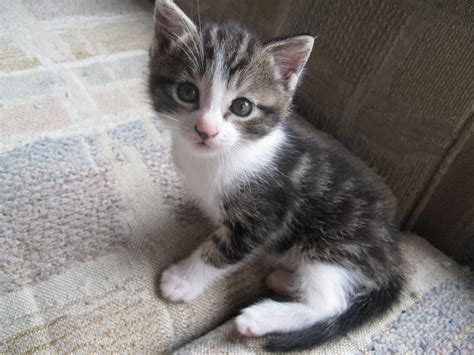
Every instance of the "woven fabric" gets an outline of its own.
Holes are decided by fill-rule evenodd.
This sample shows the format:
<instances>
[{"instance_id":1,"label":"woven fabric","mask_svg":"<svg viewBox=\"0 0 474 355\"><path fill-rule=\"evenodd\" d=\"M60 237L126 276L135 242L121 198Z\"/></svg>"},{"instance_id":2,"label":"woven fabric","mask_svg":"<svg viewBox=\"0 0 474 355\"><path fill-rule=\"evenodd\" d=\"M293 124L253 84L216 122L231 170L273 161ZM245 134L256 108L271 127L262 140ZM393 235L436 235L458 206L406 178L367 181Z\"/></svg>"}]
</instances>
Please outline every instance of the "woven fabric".
<instances>
[{"instance_id":1,"label":"woven fabric","mask_svg":"<svg viewBox=\"0 0 474 355\"><path fill-rule=\"evenodd\" d=\"M209 231L209 224L190 202L169 156L169 137L149 108L144 82L148 47L152 32L149 1L116 0L46 1L0 1L0 353L42 352L49 353L112 351L121 352L156 352L178 347L195 338L202 336L226 320L241 307L261 295L264 270L254 264L221 281L192 304L170 304L156 294L156 279L164 267L188 254ZM456 282L464 276L460 270L418 237L406 235L403 239L412 277L411 295L387 318L353 335L350 345L344 340L335 344L333 350L364 349L373 334L387 343L396 341L387 331L386 325L431 289L449 280ZM221 343L224 350L233 345Z\"/></svg>"},{"instance_id":2,"label":"woven fabric","mask_svg":"<svg viewBox=\"0 0 474 355\"><path fill-rule=\"evenodd\" d=\"M433 244L449 255L455 257L461 262L474 267L474 159L474 118L471 124L471 132L466 138L467 142L460 147L461 151L455 156L451 157L452 161L444 167L448 170L440 179L426 205L416 220L414 230L423 235L430 235L430 240Z\"/></svg>"}]
</instances>

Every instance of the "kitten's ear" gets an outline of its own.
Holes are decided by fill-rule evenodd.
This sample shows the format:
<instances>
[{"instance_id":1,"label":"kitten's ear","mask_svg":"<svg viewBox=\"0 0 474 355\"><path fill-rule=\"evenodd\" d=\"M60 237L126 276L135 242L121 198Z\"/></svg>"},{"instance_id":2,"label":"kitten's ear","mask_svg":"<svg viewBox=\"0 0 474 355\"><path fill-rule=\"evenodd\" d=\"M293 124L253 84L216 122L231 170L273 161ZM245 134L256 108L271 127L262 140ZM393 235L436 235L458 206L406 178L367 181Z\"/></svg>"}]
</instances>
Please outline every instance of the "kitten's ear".
<instances>
[{"instance_id":1,"label":"kitten's ear","mask_svg":"<svg viewBox=\"0 0 474 355\"><path fill-rule=\"evenodd\" d=\"M158 48L163 48L168 46L181 37L189 33L193 34L197 32L196 26L190 18L171 0L156 0L154 11L154 20L155 40L158 44Z\"/></svg>"},{"instance_id":2,"label":"kitten's ear","mask_svg":"<svg viewBox=\"0 0 474 355\"><path fill-rule=\"evenodd\" d=\"M273 57L279 73L286 87L289 91L293 91L296 87L299 77L310 54L314 43L314 37L307 35L301 35L285 39L271 41L266 46L266 50L270 52Z\"/></svg>"}]
</instances>

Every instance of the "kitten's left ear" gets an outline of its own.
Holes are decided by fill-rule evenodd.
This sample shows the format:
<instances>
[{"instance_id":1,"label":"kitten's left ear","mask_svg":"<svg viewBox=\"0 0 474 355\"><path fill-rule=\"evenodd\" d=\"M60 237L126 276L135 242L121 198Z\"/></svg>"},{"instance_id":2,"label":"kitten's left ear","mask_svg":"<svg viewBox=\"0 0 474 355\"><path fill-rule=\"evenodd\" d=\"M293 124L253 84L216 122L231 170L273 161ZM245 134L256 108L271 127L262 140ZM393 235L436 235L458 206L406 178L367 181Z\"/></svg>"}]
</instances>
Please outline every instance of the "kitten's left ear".
<instances>
[{"instance_id":1,"label":"kitten's left ear","mask_svg":"<svg viewBox=\"0 0 474 355\"><path fill-rule=\"evenodd\" d=\"M156 0L154 12L154 19L155 39L161 48L167 47L172 43L176 41L181 37L187 34L195 34L197 31L196 27L192 20L171 0Z\"/></svg>"},{"instance_id":2,"label":"kitten's left ear","mask_svg":"<svg viewBox=\"0 0 474 355\"><path fill-rule=\"evenodd\" d=\"M289 91L293 91L296 87L299 78L312 50L315 38L309 35L301 35L293 37L279 40L275 40L268 43L265 50L270 52L273 57L280 76L285 86Z\"/></svg>"}]
</instances>

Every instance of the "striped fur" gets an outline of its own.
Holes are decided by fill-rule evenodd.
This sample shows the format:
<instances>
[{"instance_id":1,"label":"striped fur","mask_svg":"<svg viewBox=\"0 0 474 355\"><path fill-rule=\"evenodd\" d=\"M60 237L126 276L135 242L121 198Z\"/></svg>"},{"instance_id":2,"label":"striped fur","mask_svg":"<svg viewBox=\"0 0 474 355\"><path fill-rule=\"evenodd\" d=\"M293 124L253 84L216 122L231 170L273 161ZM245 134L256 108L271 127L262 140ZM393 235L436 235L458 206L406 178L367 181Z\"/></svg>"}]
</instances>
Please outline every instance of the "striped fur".
<instances>
[{"instance_id":1,"label":"striped fur","mask_svg":"<svg viewBox=\"0 0 474 355\"><path fill-rule=\"evenodd\" d=\"M155 12L155 38L151 47L149 89L154 108L164 122L168 122L173 138L173 156L190 190L216 225L216 230L190 257L171 267L162 274L161 287L163 295L170 300L187 302L197 297L216 279L226 275L251 257L262 258L270 255L276 260L275 271L267 280L269 286L277 291L290 293L293 301L283 303L270 299L246 308L236 320L237 329L244 335L257 336L276 332L289 334L270 342L267 347L273 350L303 349L340 335L386 309L396 300L403 282L401 257L398 246L398 233L394 220L394 213L383 192L365 178L362 169L335 147L298 134L287 121L294 92L313 43L313 37L303 35L263 42L256 35L236 24L219 25L193 22L170 0L157 1ZM196 102L184 102L176 91L181 83L192 83L200 93ZM241 117L230 109L233 100L244 97L250 101L253 109L247 117ZM196 133L197 121L219 133L211 138Z\"/></svg>"}]
</instances>

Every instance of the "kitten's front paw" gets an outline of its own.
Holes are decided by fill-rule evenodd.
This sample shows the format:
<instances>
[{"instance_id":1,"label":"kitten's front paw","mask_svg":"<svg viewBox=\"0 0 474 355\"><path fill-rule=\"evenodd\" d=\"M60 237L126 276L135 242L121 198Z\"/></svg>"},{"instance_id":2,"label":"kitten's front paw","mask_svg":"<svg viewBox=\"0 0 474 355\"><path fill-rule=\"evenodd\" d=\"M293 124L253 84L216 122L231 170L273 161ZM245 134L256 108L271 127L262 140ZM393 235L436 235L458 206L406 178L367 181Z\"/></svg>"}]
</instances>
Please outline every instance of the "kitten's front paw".
<instances>
[{"instance_id":1,"label":"kitten's front paw","mask_svg":"<svg viewBox=\"0 0 474 355\"><path fill-rule=\"evenodd\" d=\"M162 273L161 278L160 286L161 294L167 299L173 302L183 302L187 303L198 297L202 291L202 287L199 287L190 280L184 277L179 265L173 265Z\"/></svg>"}]
</instances>

